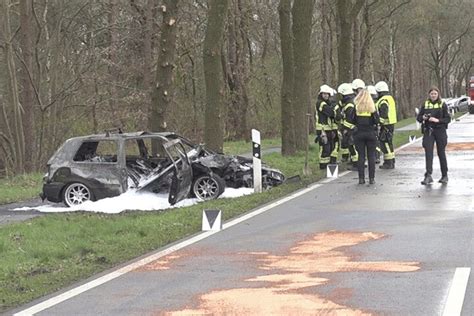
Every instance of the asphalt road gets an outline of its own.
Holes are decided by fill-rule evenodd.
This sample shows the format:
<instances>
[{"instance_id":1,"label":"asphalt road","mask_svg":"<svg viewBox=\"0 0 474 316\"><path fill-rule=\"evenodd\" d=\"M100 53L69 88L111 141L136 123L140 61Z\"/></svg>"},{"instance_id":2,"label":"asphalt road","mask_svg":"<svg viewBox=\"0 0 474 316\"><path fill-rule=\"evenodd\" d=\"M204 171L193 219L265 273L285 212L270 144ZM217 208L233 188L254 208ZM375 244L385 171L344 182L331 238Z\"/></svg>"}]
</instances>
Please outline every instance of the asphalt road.
<instances>
[{"instance_id":1,"label":"asphalt road","mask_svg":"<svg viewBox=\"0 0 474 316\"><path fill-rule=\"evenodd\" d=\"M309 314L338 315L442 315L449 307L454 315L462 309L461 315L474 315L474 279L469 269L473 269L474 247L473 229L474 219L474 115L470 115L451 125L449 131L448 163L450 180L448 185L434 184L426 187L420 184L424 171L424 156L420 140L398 151L395 170L376 170L376 185L358 185L356 172L350 172L336 179L300 192L297 196L244 221L213 234L194 236L199 241L160 258L161 251L145 265L138 263L116 272L107 273L82 283L82 287L60 292L14 311L37 312L41 315L150 315L173 314L265 315L280 314L303 315ZM440 178L438 159L434 158L434 179Z\"/></svg>"}]
</instances>

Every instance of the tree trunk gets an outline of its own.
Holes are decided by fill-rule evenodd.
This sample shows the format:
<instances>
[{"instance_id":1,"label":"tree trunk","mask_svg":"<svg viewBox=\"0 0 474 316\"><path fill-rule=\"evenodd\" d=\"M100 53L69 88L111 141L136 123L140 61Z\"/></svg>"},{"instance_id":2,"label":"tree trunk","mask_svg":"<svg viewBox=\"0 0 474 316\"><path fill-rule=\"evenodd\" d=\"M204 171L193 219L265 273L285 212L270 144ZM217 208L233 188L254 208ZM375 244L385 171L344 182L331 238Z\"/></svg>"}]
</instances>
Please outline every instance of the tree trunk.
<instances>
[{"instance_id":1,"label":"tree trunk","mask_svg":"<svg viewBox=\"0 0 474 316\"><path fill-rule=\"evenodd\" d=\"M204 72L206 91L205 122L204 138L207 145L211 150L222 152L223 148L222 112L224 92L223 73L221 61L221 51L229 0L209 0L208 23L204 42L203 55Z\"/></svg>"},{"instance_id":2,"label":"tree trunk","mask_svg":"<svg viewBox=\"0 0 474 316\"><path fill-rule=\"evenodd\" d=\"M152 56L153 54L152 50L153 30L153 9L155 1L153 0L148 0L145 7L144 26L143 59L144 57L143 70L143 89L145 97L144 111L146 118L146 122L142 122L143 125L148 127L149 131L151 127L152 107L152 92L151 87L152 81L151 77L152 77L153 60Z\"/></svg>"},{"instance_id":3,"label":"tree trunk","mask_svg":"<svg viewBox=\"0 0 474 316\"><path fill-rule=\"evenodd\" d=\"M13 109L12 132L14 137L10 138L15 146L15 149L12 156L15 164L14 169L15 173L24 173L24 166L25 138L23 128L23 116L19 98L18 80L17 79L13 45L12 44L12 38L10 22L10 0L3 0L3 22L4 42L7 65L7 74L10 91L10 98Z\"/></svg>"},{"instance_id":4,"label":"tree trunk","mask_svg":"<svg viewBox=\"0 0 474 316\"><path fill-rule=\"evenodd\" d=\"M293 45L291 27L291 0L280 0L279 9L280 31L280 37L282 57L283 69L281 92L281 125L282 130L281 134L282 142L282 154L286 156L295 154L296 150L295 139L294 114L292 97L293 87L293 76L294 72L293 53Z\"/></svg>"},{"instance_id":5,"label":"tree trunk","mask_svg":"<svg viewBox=\"0 0 474 316\"><path fill-rule=\"evenodd\" d=\"M150 130L159 132L167 130L167 114L173 101L174 94L173 71L175 67L176 41L177 26L176 26L178 7L178 0L165 0L164 4L161 8L163 16L163 22L161 30L160 45L160 53L158 57L156 79L156 83L153 89L152 100L152 113L150 123Z\"/></svg>"},{"instance_id":6,"label":"tree trunk","mask_svg":"<svg viewBox=\"0 0 474 316\"><path fill-rule=\"evenodd\" d=\"M338 40L338 49L337 53L338 57L338 83L349 82L353 81L352 80L352 23L350 20L350 13L349 9L351 6L347 4L348 0L337 0L336 5L338 16L339 33Z\"/></svg>"},{"instance_id":7,"label":"tree trunk","mask_svg":"<svg viewBox=\"0 0 474 316\"><path fill-rule=\"evenodd\" d=\"M305 150L308 140L308 133L306 125L307 119L306 114L311 112L310 76L311 63L310 62L312 14L314 2L311 0L296 0L292 8L293 22L292 26L293 34L294 77L293 88L293 94L295 117L295 141L297 150Z\"/></svg>"},{"instance_id":8,"label":"tree trunk","mask_svg":"<svg viewBox=\"0 0 474 316\"><path fill-rule=\"evenodd\" d=\"M231 100L229 111L230 125L228 129L231 139L243 139L248 138L247 122L248 98L246 83L248 79L248 74L249 66L247 60L248 51L247 46L247 33L246 16L248 15L245 0L234 0L231 11L231 19L229 16L228 35L228 71L226 71L227 82L229 87Z\"/></svg>"},{"instance_id":9,"label":"tree trunk","mask_svg":"<svg viewBox=\"0 0 474 316\"><path fill-rule=\"evenodd\" d=\"M28 0L20 0L20 34L21 56L23 60L23 63L20 74L20 81L22 86L21 97L21 102L24 111L23 120L23 128L25 139L25 157L25 171L29 172L33 171L35 158L36 153L34 149L36 148L35 142L34 109L34 95L32 83L33 78L32 55L32 40L31 35L33 30L31 24L32 20L31 11L32 2Z\"/></svg>"}]
</instances>

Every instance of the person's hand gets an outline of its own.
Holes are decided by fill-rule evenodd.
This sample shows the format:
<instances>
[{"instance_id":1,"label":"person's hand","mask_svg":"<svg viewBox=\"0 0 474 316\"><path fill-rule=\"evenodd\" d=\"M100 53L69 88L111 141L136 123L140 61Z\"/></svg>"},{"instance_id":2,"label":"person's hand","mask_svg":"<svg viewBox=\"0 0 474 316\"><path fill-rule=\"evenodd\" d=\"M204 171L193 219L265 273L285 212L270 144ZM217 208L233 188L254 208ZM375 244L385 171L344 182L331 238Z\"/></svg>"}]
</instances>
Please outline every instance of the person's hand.
<instances>
[{"instance_id":1,"label":"person's hand","mask_svg":"<svg viewBox=\"0 0 474 316\"><path fill-rule=\"evenodd\" d=\"M435 117L430 117L428 121L436 123L439 123L439 119Z\"/></svg>"}]
</instances>

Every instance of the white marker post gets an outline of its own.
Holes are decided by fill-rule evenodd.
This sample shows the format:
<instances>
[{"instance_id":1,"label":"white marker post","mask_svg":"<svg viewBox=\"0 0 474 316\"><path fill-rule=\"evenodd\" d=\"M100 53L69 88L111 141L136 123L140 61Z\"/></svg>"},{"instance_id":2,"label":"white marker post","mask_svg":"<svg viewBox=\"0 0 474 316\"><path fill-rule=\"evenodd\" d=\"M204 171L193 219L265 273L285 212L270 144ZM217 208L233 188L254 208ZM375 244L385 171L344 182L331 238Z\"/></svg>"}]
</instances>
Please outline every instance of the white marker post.
<instances>
[{"instance_id":1,"label":"white marker post","mask_svg":"<svg viewBox=\"0 0 474 316\"><path fill-rule=\"evenodd\" d=\"M417 139L416 135L409 135L409 143L412 143L416 141Z\"/></svg>"},{"instance_id":2,"label":"white marker post","mask_svg":"<svg viewBox=\"0 0 474 316\"><path fill-rule=\"evenodd\" d=\"M262 182L261 159L261 144L260 133L257 129L252 129L253 159L253 176L254 192L257 193L261 193L262 191Z\"/></svg>"}]
</instances>

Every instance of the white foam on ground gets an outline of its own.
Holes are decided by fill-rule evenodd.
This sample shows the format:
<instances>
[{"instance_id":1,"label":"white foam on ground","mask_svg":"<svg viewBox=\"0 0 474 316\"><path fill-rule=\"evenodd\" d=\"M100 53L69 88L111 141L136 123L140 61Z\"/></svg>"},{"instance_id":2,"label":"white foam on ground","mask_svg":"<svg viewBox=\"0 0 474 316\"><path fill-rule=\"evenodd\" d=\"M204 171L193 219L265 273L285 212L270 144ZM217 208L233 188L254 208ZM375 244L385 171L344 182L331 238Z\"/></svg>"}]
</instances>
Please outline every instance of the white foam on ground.
<instances>
[{"instance_id":1,"label":"white foam on ground","mask_svg":"<svg viewBox=\"0 0 474 316\"><path fill-rule=\"evenodd\" d=\"M116 214L128 210L140 210L144 211L161 210L171 208L189 206L199 202L197 198L189 199L185 199L172 206L168 202L168 194L157 194L146 192L138 192L131 190L116 197L102 199L94 202L89 201L77 206L71 207L60 207L53 205L41 205L29 207L24 207L12 209L12 211L27 211L34 210L47 213L55 213L81 211L95 212L112 214ZM226 188L222 195L218 198L233 198L254 193L253 188L241 188L237 189L231 188Z\"/></svg>"}]
</instances>

